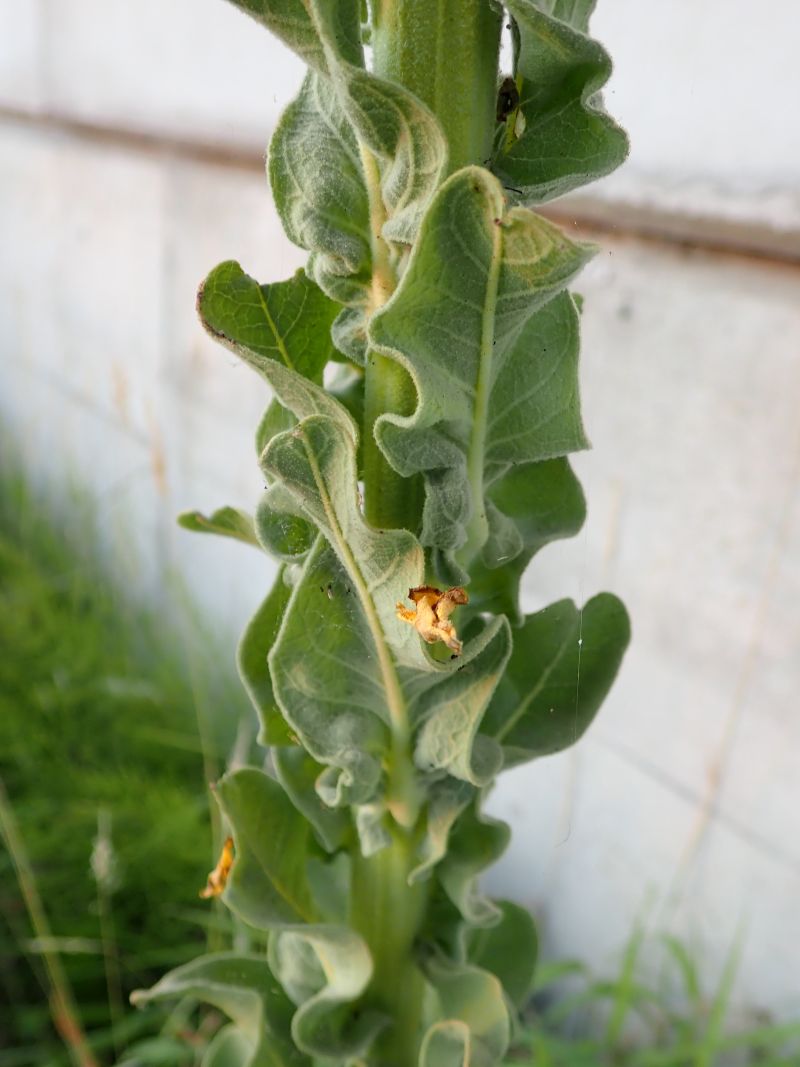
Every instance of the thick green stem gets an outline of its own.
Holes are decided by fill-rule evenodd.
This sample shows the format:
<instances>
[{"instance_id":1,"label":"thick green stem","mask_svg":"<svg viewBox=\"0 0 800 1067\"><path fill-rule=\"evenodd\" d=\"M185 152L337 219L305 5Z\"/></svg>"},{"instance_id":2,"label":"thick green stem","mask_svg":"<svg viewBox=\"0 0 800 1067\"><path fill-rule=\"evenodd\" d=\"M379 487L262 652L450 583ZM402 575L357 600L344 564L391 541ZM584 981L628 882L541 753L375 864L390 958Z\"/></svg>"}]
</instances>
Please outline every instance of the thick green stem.
<instances>
[{"instance_id":1,"label":"thick green stem","mask_svg":"<svg viewBox=\"0 0 800 1067\"><path fill-rule=\"evenodd\" d=\"M487 0L375 0L373 38L375 73L401 83L427 104L437 117L447 137L451 172L472 163L483 164L489 158L495 125L499 50L502 19L500 7Z\"/></svg>"},{"instance_id":2,"label":"thick green stem","mask_svg":"<svg viewBox=\"0 0 800 1067\"><path fill-rule=\"evenodd\" d=\"M421 925L427 900L427 884L408 885L408 874L415 864L414 855L416 843L416 833L397 829L392 844L368 859L358 854L354 859L351 921L369 945L374 960L374 971L369 994L370 1005L391 1016L392 1026L379 1038L373 1053L381 1067L415 1067L418 1061L424 982L414 957L414 943Z\"/></svg>"}]
</instances>

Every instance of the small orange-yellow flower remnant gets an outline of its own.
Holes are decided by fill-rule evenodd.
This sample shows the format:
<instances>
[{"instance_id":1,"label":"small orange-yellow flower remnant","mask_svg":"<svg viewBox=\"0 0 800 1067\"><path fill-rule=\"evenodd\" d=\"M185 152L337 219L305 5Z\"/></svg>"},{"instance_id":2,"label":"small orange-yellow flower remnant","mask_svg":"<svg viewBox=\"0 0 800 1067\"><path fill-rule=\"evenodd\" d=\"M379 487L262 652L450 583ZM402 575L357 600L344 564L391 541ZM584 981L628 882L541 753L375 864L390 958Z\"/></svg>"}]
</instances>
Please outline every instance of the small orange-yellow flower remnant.
<instances>
[{"instance_id":1,"label":"small orange-yellow flower remnant","mask_svg":"<svg viewBox=\"0 0 800 1067\"><path fill-rule=\"evenodd\" d=\"M457 606L468 603L468 595L462 587L454 587L444 591L430 585L409 589L408 597L415 605L415 609L408 609L399 601L396 610L399 618L414 626L422 638L428 643L435 643L440 640L456 655L460 655L462 650L462 642L458 639L454 625L450 620L451 615Z\"/></svg>"},{"instance_id":2,"label":"small orange-yellow flower remnant","mask_svg":"<svg viewBox=\"0 0 800 1067\"><path fill-rule=\"evenodd\" d=\"M229 836L225 841L216 867L209 873L206 886L200 891L199 896L204 899L220 896L224 891L234 860L234 854L233 839Z\"/></svg>"}]
</instances>

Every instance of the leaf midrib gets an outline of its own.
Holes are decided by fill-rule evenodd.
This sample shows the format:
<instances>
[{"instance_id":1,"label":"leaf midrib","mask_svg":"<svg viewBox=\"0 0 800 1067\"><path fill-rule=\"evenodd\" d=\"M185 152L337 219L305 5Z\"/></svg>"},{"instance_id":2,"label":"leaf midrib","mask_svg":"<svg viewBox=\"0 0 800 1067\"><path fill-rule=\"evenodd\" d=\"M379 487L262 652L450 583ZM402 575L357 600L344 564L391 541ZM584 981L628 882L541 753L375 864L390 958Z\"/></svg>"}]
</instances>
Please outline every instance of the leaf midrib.
<instances>
[{"instance_id":1,"label":"leaf midrib","mask_svg":"<svg viewBox=\"0 0 800 1067\"><path fill-rule=\"evenodd\" d=\"M505 721L494 735L494 739L501 743L517 724L544 688L553 672L564 656L579 625L578 619L578 626L571 624L570 631L564 639L548 667L544 670L538 682L525 698L520 702L515 710Z\"/></svg>"}]
</instances>

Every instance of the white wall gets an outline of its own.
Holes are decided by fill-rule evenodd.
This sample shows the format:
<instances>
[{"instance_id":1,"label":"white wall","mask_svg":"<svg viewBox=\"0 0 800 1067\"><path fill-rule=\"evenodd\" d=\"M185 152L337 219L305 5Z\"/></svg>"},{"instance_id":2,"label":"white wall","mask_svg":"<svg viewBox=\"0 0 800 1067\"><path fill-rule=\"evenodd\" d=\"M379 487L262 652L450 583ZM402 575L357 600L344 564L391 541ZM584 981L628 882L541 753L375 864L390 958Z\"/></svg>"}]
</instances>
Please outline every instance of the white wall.
<instances>
[{"instance_id":1,"label":"white wall","mask_svg":"<svg viewBox=\"0 0 800 1067\"><path fill-rule=\"evenodd\" d=\"M613 228L580 284L586 300L582 383L586 418L595 449L577 462L591 506L587 529L574 541L545 550L525 583L530 609L566 594L582 600L603 586L621 593L632 611L635 637L622 674L595 728L575 752L508 775L493 797L493 809L514 822L515 841L490 883L538 908L549 950L609 966L650 893L652 921L688 935L713 974L739 932L745 937L739 989L742 1000L787 1014L800 1012L800 837L797 833L800 663L800 419L800 132L786 117L800 89L791 43L800 33L800 6L774 0L769 22L740 0L646 4L632 0L601 0L595 26L617 60L608 104L630 129L634 148L626 169L558 208L563 217L598 220ZM251 508L260 485L250 439L266 397L260 383L203 335L193 317L196 282L221 258L235 258L264 281L284 277L303 260L279 232L259 160L271 124L298 82L299 68L253 24L220 0L26 0L0 0L0 413L32 473L58 483L74 474L96 494L115 555L143 595L163 595L164 576L175 566L224 633L223 655L267 584L271 566L248 548L182 532L172 522L177 509L232 503Z\"/></svg>"}]
</instances>

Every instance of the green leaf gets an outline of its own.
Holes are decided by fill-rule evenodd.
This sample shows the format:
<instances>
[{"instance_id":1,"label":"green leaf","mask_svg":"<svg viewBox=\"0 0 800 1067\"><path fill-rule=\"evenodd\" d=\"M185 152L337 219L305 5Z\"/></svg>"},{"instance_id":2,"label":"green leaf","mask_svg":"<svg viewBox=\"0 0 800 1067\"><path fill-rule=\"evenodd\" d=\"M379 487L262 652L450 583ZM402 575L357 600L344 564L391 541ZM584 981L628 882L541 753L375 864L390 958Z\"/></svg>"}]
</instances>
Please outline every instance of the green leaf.
<instances>
[{"instance_id":1,"label":"green leaf","mask_svg":"<svg viewBox=\"0 0 800 1067\"><path fill-rule=\"evenodd\" d=\"M273 440L262 455L262 468L269 477L279 479L294 496L309 518L328 539L347 575L351 596L363 612L388 689L393 684L388 674L390 648L400 661L420 666L425 665L416 634L396 616L396 602L404 598L408 589L422 584L424 560L420 546L412 534L402 530L375 531L365 522L359 505L354 443L341 419L336 421L324 415L305 418L296 429Z\"/></svg>"},{"instance_id":2,"label":"green leaf","mask_svg":"<svg viewBox=\"0 0 800 1067\"><path fill-rule=\"evenodd\" d=\"M515 632L514 647L507 670L484 718L481 729L503 746L506 767L563 750L577 741L588 727L611 686L630 638L630 624L624 605L613 595L604 593L593 597L580 611L571 600L562 600L527 618L521 628Z\"/></svg>"},{"instance_id":3,"label":"green leaf","mask_svg":"<svg viewBox=\"0 0 800 1067\"><path fill-rule=\"evenodd\" d=\"M238 1067L310 1067L310 1061L295 1048L290 1036L290 1026L294 1007L276 981L266 961L261 958L224 953L201 957L169 973L148 991L138 991L132 995L132 1002L139 1007L157 1000L192 997L212 1004L231 1018L237 1026L235 1038L226 1027L226 1037L220 1040L213 1063L217 1067L235 1062ZM239 1061L230 1058L236 1051L245 1055Z\"/></svg>"},{"instance_id":4,"label":"green leaf","mask_svg":"<svg viewBox=\"0 0 800 1067\"><path fill-rule=\"evenodd\" d=\"M422 724L418 731L414 757L416 766L426 772L445 771L454 777L475 785L485 785L496 775L502 764L502 753L498 746L488 743L489 738L477 735L481 720L502 674L511 652L510 628L505 618L499 617L488 624L482 633L471 642L471 656L421 698L415 708L415 714Z\"/></svg>"},{"instance_id":5,"label":"green leaf","mask_svg":"<svg viewBox=\"0 0 800 1067\"><path fill-rule=\"evenodd\" d=\"M258 714L261 728L258 741L265 745L279 745L293 743L290 729L276 702L267 657L276 638L291 594L291 589L286 583L284 569L280 568L270 592L248 625L239 643L237 654L237 664L242 681Z\"/></svg>"},{"instance_id":6,"label":"green leaf","mask_svg":"<svg viewBox=\"0 0 800 1067\"><path fill-rule=\"evenodd\" d=\"M430 789L425 815L426 819L425 832L419 846L417 856L419 863L409 874L409 885L426 878L430 872L446 855L450 833L458 817L475 798L475 790L466 783L447 778L442 781L434 783Z\"/></svg>"},{"instance_id":7,"label":"green leaf","mask_svg":"<svg viewBox=\"0 0 800 1067\"><path fill-rule=\"evenodd\" d=\"M441 1021L434 1023L425 1034L420 1054L420 1067L491 1067L502 1059L509 1045L511 1026L501 984L494 975L470 965L453 963L443 958L435 957L425 965L426 974L436 993Z\"/></svg>"},{"instance_id":8,"label":"green leaf","mask_svg":"<svg viewBox=\"0 0 800 1067\"><path fill-rule=\"evenodd\" d=\"M532 991L538 951L538 939L533 919L527 910L510 901L495 901L501 912L500 922L496 926L468 930L466 937L468 958L470 962L484 970L491 972L499 978L508 997L517 1009L523 1009Z\"/></svg>"},{"instance_id":9,"label":"green leaf","mask_svg":"<svg viewBox=\"0 0 800 1067\"><path fill-rule=\"evenodd\" d=\"M505 128L500 133L500 151L493 161L493 170L507 187L527 203L545 201L566 193L611 172L623 162L629 149L626 135L603 110L599 92L611 73L611 61L601 45L585 35L593 4L585 0L508 0L507 6L519 32L520 45L517 72L524 129L519 138L510 143Z\"/></svg>"},{"instance_id":10,"label":"green leaf","mask_svg":"<svg viewBox=\"0 0 800 1067\"><path fill-rule=\"evenodd\" d=\"M560 230L525 209L515 208L505 214L502 187L488 172L471 166L455 174L441 187L427 214L403 280L393 298L372 318L370 341L382 353L400 362L412 374L419 401L413 416L382 415L375 424L375 436L391 464L403 476L424 472L427 492L423 518L422 543L449 554L458 549L458 562L465 567L484 546L490 534L485 493L490 480L513 463L530 463L563 455L586 446L579 412L577 375L578 319L574 302L567 294L557 295L588 258L588 247L574 244Z\"/></svg>"},{"instance_id":11,"label":"green leaf","mask_svg":"<svg viewBox=\"0 0 800 1067\"><path fill-rule=\"evenodd\" d=\"M450 834L447 852L436 869L437 877L448 897L468 923L475 926L490 926L500 921L501 913L498 907L480 891L477 882L478 876L504 853L510 838L510 830L507 824L489 817L480 811L478 799L459 818Z\"/></svg>"},{"instance_id":12,"label":"green leaf","mask_svg":"<svg viewBox=\"0 0 800 1067\"><path fill-rule=\"evenodd\" d=\"M349 830L349 822L346 812L335 810L324 804L315 788L316 783L325 770L324 766L312 758L302 747L274 747L272 754L279 782L292 802L312 826L319 841L328 852L334 852L343 845Z\"/></svg>"},{"instance_id":13,"label":"green leaf","mask_svg":"<svg viewBox=\"0 0 800 1067\"><path fill-rule=\"evenodd\" d=\"M179 515L178 522L180 526L193 532L212 533L233 538L261 548L255 532L253 520L250 516L232 507L224 507L213 512L209 517L197 511L184 512Z\"/></svg>"},{"instance_id":14,"label":"green leaf","mask_svg":"<svg viewBox=\"0 0 800 1067\"><path fill-rule=\"evenodd\" d=\"M383 80L356 68L342 66L337 73L337 84L349 118L359 138L378 162L380 184L379 195L387 217L381 229L382 236L388 241L409 244L413 242L431 198L446 172L447 145L437 119L417 98L395 83ZM368 189L374 182L367 157L365 177Z\"/></svg>"},{"instance_id":15,"label":"green leaf","mask_svg":"<svg viewBox=\"0 0 800 1067\"><path fill-rule=\"evenodd\" d=\"M471 610L507 615L516 626L524 620L519 608L519 583L532 557L553 540L574 536L583 525L586 509L583 491L567 460L560 458L537 463L514 465L487 488L486 499L490 537L471 569L469 592Z\"/></svg>"},{"instance_id":16,"label":"green leaf","mask_svg":"<svg viewBox=\"0 0 800 1067\"><path fill-rule=\"evenodd\" d=\"M365 1056L376 1036L389 1020L373 1011L360 1011L353 1005L364 993L372 976L372 959L364 940L352 930L337 926L316 926L305 929L279 932L270 939L269 950L270 966L289 995L300 1006L292 1021L292 1035L299 1049L313 1056L344 1059Z\"/></svg>"},{"instance_id":17,"label":"green leaf","mask_svg":"<svg viewBox=\"0 0 800 1067\"><path fill-rule=\"evenodd\" d=\"M312 72L307 75L299 94L284 112L274 132L269 151L268 172L276 207L287 235L294 244L311 252L307 271L325 293L344 305L363 305L368 299L372 270L368 196L357 139L329 79Z\"/></svg>"},{"instance_id":18,"label":"green leaf","mask_svg":"<svg viewBox=\"0 0 800 1067\"><path fill-rule=\"evenodd\" d=\"M262 496L257 509L255 519L255 530L260 547L282 562L297 562L308 553L316 537L316 532L311 524L301 514L293 498L282 485L278 483L269 487Z\"/></svg>"},{"instance_id":19,"label":"green leaf","mask_svg":"<svg viewBox=\"0 0 800 1067\"><path fill-rule=\"evenodd\" d=\"M358 0L328 0L323 17L316 11L317 5L309 0L230 0L233 4L249 14L284 42L312 69L327 73L332 57L331 52L357 65L363 64L360 34L360 5Z\"/></svg>"},{"instance_id":20,"label":"green leaf","mask_svg":"<svg viewBox=\"0 0 800 1067\"><path fill-rule=\"evenodd\" d=\"M590 18L596 5L597 0L534 0L537 6L543 13L548 14L570 26L574 29L584 33L588 31Z\"/></svg>"},{"instance_id":21,"label":"green leaf","mask_svg":"<svg viewBox=\"0 0 800 1067\"><path fill-rule=\"evenodd\" d=\"M300 271L288 281L261 286L246 274L236 262L228 261L215 268L200 287L197 304L201 321L208 332L267 380L280 403L298 418L320 411L338 418L345 410L321 388L322 372L332 353L330 330L338 308Z\"/></svg>"},{"instance_id":22,"label":"green leaf","mask_svg":"<svg viewBox=\"0 0 800 1067\"><path fill-rule=\"evenodd\" d=\"M268 406L257 428L255 441L256 449L256 455L260 456L269 441L278 434L292 428L297 421L290 411L273 398Z\"/></svg>"},{"instance_id":23,"label":"green leaf","mask_svg":"<svg viewBox=\"0 0 800 1067\"><path fill-rule=\"evenodd\" d=\"M210 1042L203 1055L200 1067L241 1067L251 1061L254 1049L252 1042L243 1031L234 1025L227 1025L218 1030Z\"/></svg>"},{"instance_id":24,"label":"green leaf","mask_svg":"<svg viewBox=\"0 0 800 1067\"><path fill-rule=\"evenodd\" d=\"M277 698L291 727L313 758L331 769L317 781L317 790L330 806L365 802L373 796L381 776L381 759L389 744L388 723L380 717L387 704L386 682L377 657L375 641L353 591L351 582L329 545L321 537L306 561L292 596L279 636L270 657L270 667ZM394 670L390 660L386 671L391 680Z\"/></svg>"},{"instance_id":25,"label":"green leaf","mask_svg":"<svg viewBox=\"0 0 800 1067\"><path fill-rule=\"evenodd\" d=\"M314 917L312 899L307 877L306 866L310 847L309 824L291 802L279 783L261 771L251 768L244 768L224 776L216 786L215 794L222 810L232 827L235 847L235 859L224 895L225 903L248 924L258 929L268 929L289 924L313 922Z\"/></svg>"}]
</instances>

